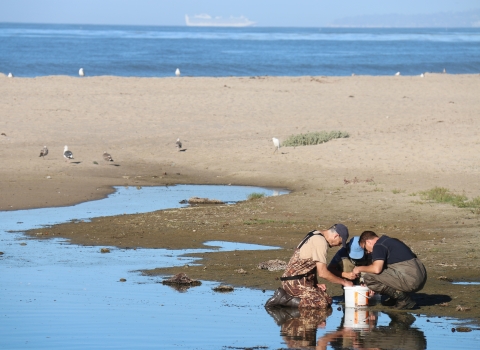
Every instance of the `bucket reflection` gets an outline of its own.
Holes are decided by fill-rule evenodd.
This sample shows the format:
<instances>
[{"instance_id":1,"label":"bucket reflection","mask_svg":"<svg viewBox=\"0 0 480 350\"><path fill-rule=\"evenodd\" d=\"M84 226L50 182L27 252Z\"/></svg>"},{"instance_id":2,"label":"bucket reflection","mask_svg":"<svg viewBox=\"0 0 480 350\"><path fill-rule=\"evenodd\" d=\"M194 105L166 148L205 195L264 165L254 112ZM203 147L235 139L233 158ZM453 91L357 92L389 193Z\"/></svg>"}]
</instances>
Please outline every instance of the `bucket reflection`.
<instances>
[{"instance_id":1,"label":"bucket reflection","mask_svg":"<svg viewBox=\"0 0 480 350\"><path fill-rule=\"evenodd\" d=\"M265 309L280 327L280 334L288 348L307 348L324 349L328 348L339 349L376 349L380 348L389 349L395 348L402 349L427 349L426 337L423 332L417 328L412 326L416 319L412 314L404 312L383 312L373 311L363 308L343 308L343 315L339 327L333 331L324 331L327 319L332 313L332 309L323 310L274 307ZM381 314L388 316L390 320L387 326L378 326L377 322Z\"/></svg>"}]
</instances>

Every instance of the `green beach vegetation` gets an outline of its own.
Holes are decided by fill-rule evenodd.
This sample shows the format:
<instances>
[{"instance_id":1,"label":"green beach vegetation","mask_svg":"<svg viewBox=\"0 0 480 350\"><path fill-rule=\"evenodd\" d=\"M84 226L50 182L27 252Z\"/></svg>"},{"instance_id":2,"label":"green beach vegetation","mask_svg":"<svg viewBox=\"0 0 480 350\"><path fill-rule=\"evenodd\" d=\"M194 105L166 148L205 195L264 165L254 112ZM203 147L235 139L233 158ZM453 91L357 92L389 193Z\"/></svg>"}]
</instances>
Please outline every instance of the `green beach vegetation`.
<instances>
[{"instance_id":1,"label":"green beach vegetation","mask_svg":"<svg viewBox=\"0 0 480 350\"><path fill-rule=\"evenodd\" d=\"M304 134L291 135L287 139L282 142L282 146L286 147L293 146L293 147L298 146L315 145L327 142L333 139L344 138L348 138L349 134L347 132L339 131L329 131L331 132L323 131L318 132L312 132Z\"/></svg>"},{"instance_id":2,"label":"green beach vegetation","mask_svg":"<svg viewBox=\"0 0 480 350\"><path fill-rule=\"evenodd\" d=\"M434 201L439 203L443 203L450 204L457 207L462 208L467 208L480 209L480 197L476 197L470 200L463 194L456 194L452 192L448 189L443 187L435 187L430 190L419 192L421 199L426 200Z\"/></svg>"}]
</instances>

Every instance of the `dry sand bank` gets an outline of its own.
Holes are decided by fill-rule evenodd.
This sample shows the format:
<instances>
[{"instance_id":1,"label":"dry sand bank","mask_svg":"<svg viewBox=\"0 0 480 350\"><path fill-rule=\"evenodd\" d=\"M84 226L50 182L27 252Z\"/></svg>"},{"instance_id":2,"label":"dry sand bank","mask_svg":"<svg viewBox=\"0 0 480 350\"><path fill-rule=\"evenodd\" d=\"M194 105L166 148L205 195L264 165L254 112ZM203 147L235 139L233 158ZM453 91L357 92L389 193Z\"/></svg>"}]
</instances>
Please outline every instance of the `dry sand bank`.
<instances>
[{"instance_id":1,"label":"dry sand bank","mask_svg":"<svg viewBox=\"0 0 480 350\"><path fill-rule=\"evenodd\" d=\"M475 271L479 266L479 214L470 211L437 204L420 204L420 197L411 195L440 185L472 198L480 195L480 143L478 135L480 123L480 75L428 74L424 77L362 77L146 78L89 77L0 78L0 133L1 183L0 210L71 204L104 196L116 185L140 186L181 183L242 184L283 187L293 190L292 195L247 202L235 207L205 208L165 212L163 221L150 214L99 220L75 226L75 234L57 227L53 233L72 238L75 242L98 245L193 247L208 239L257 242L282 246L284 251L259 254L255 260L249 254L240 254L238 262L221 254L210 256L207 270L190 269L193 278L217 279L239 284L272 289L278 285L274 275L253 269L257 260L270 257L288 258L294 245L309 229L341 221L349 226L353 235L367 229L405 239L427 264L430 278L424 293L448 295L451 299L448 308L424 301L421 311L436 314L453 314L458 317L478 316L479 291L451 285L435 279L442 275L455 278L477 278ZM291 134L323 130L347 131L351 137L315 146L280 148L281 152L273 153L272 136L283 140ZM62 157L63 145L68 145L76 158L68 164ZM153 228L147 232L138 230L138 220L147 220ZM455 311L456 304L464 303L472 308L469 314ZM115 159L114 165L105 163L101 155L106 149ZM50 152L45 161L37 156L45 144ZM179 153L175 147L177 136L182 140L185 151ZM231 272L241 266L250 273L240 276ZM113 229L123 227L124 236L117 236ZM85 234L96 232L94 240Z\"/></svg>"}]
</instances>

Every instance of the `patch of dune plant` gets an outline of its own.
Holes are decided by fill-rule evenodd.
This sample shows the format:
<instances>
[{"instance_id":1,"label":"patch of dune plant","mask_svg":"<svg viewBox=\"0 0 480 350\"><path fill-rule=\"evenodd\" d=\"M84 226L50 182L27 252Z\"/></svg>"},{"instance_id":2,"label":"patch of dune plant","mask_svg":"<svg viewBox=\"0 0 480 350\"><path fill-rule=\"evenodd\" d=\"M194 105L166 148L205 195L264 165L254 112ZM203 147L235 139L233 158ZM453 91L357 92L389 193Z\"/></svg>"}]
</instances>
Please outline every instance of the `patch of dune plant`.
<instances>
[{"instance_id":1,"label":"patch of dune plant","mask_svg":"<svg viewBox=\"0 0 480 350\"><path fill-rule=\"evenodd\" d=\"M263 193L254 192L248 195L248 200L259 199L265 197L265 194Z\"/></svg>"},{"instance_id":2,"label":"patch of dune plant","mask_svg":"<svg viewBox=\"0 0 480 350\"><path fill-rule=\"evenodd\" d=\"M329 131L331 132L324 131L319 132L312 132L304 134L291 135L287 139L282 142L282 146L286 147L290 147L311 145L315 145L327 142L333 139L344 138L348 138L349 134L347 132L339 131Z\"/></svg>"},{"instance_id":3,"label":"patch of dune plant","mask_svg":"<svg viewBox=\"0 0 480 350\"><path fill-rule=\"evenodd\" d=\"M461 208L472 208L476 209L480 208L480 197L476 197L470 200L464 195L455 194L446 188L442 187L436 187L429 190L418 193L423 200L429 200L434 201L440 203L446 203Z\"/></svg>"}]
</instances>

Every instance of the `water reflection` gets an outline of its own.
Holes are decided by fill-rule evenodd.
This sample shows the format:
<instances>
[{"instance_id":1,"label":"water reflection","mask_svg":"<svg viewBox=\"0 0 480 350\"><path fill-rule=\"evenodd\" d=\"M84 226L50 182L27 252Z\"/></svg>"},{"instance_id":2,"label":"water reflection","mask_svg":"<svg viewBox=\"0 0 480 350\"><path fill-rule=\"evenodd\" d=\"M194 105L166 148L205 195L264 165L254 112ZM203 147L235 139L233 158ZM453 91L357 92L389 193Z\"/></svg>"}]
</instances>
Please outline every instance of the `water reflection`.
<instances>
[{"instance_id":1,"label":"water reflection","mask_svg":"<svg viewBox=\"0 0 480 350\"><path fill-rule=\"evenodd\" d=\"M427 349L427 342L424 332L413 326L416 319L414 315L404 312L379 312L366 309L344 308L340 324L336 330L323 332L317 339L317 332L326 328L327 320L332 313L332 309L322 310L313 310L275 307L265 309L280 328L280 334L288 348L337 349ZM378 325L379 314L386 315L389 319L388 325Z\"/></svg>"}]
</instances>

